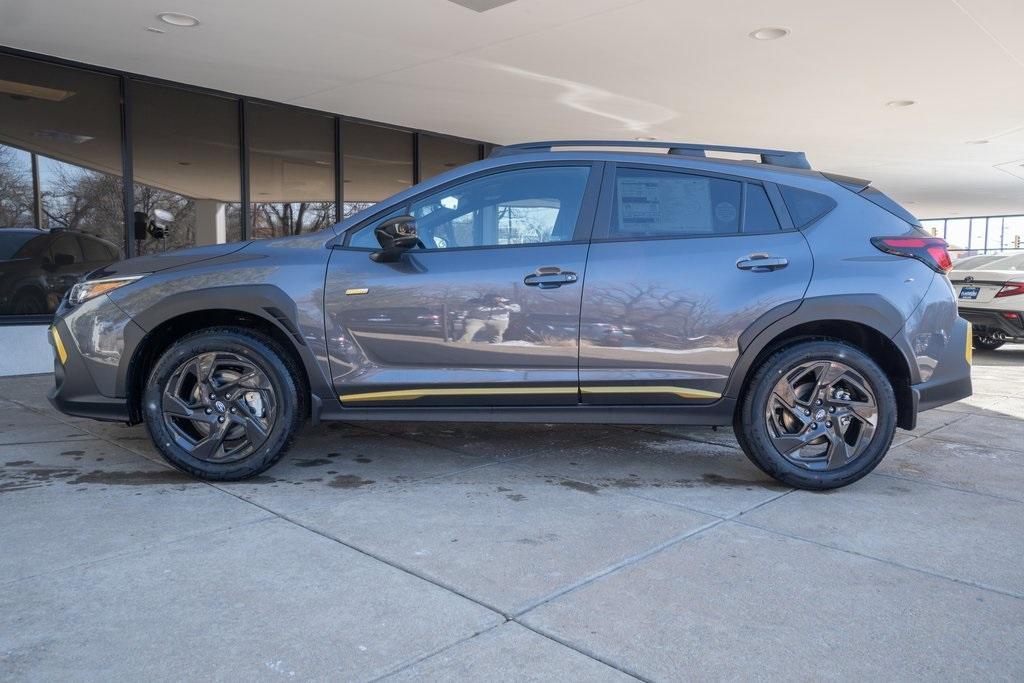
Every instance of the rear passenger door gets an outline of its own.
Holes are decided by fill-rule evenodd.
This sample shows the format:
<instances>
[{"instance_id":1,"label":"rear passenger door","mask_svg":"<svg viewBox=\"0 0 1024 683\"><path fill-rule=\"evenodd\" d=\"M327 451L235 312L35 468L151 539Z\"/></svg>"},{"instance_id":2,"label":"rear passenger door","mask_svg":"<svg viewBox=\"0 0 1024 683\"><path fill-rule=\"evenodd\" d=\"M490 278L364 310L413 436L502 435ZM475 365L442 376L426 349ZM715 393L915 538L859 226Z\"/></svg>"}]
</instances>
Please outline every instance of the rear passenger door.
<instances>
[{"instance_id":1,"label":"rear passenger door","mask_svg":"<svg viewBox=\"0 0 1024 683\"><path fill-rule=\"evenodd\" d=\"M776 186L734 177L680 171L666 166L619 164L607 168L587 264L581 314L580 379L582 402L594 404L674 404L707 403L719 398L738 355L738 337L757 318L777 305L802 299L813 271L810 251L802 234L792 228Z\"/></svg>"}]
</instances>

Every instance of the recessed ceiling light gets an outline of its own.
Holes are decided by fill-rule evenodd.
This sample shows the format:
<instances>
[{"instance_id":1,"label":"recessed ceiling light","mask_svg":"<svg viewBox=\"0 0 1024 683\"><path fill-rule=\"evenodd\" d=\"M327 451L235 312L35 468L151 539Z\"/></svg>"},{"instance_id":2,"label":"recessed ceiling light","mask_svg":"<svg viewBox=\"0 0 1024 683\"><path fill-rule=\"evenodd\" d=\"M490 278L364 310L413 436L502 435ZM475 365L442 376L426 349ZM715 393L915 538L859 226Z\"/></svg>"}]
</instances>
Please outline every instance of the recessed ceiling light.
<instances>
[{"instance_id":1,"label":"recessed ceiling light","mask_svg":"<svg viewBox=\"0 0 1024 683\"><path fill-rule=\"evenodd\" d=\"M967 141L966 145L967 144L974 145L982 145L987 144L990 142L987 140L981 139L983 140L977 140Z\"/></svg>"},{"instance_id":2,"label":"recessed ceiling light","mask_svg":"<svg viewBox=\"0 0 1024 683\"><path fill-rule=\"evenodd\" d=\"M886 102L886 106L891 107L897 108L908 107L917 103L913 100L893 100Z\"/></svg>"},{"instance_id":3,"label":"recessed ceiling light","mask_svg":"<svg viewBox=\"0 0 1024 683\"><path fill-rule=\"evenodd\" d=\"M783 27L762 27L748 34L750 38L763 41L780 39L789 35L791 30Z\"/></svg>"},{"instance_id":4,"label":"recessed ceiling light","mask_svg":"<svg viewBox=\"0 0 1024 683\"><path fill-rule=\"evenodd\" d=\"M186 14L174 12L161 12L156 15L159 20L170 25L181 27L196 27L200 22L196 17Z\"/></svg>"}]
</instances>

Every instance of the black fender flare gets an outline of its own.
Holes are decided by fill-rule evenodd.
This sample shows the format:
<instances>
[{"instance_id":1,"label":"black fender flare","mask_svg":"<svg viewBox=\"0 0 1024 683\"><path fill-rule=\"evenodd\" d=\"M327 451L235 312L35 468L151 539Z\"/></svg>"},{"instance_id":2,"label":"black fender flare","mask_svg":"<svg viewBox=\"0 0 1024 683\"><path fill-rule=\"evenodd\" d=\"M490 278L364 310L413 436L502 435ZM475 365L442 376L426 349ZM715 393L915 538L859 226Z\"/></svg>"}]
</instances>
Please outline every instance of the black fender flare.
<instances>
[{"instance_id":1,"label":"black fender flare","mask_svg":"<svg viewBox=\"0 0 1024 683\"><path fill-rule=\"evenodd\" d=\"M132 316L135 326L128 326L125 331L125 352L121 357L116 386L117 396L127 396L130 368L139 358L143 343L154 330L167 321L185 314L214 310L230 310L260 318L277 328L289 340L300 358L308 377L311 391L315 396L332 396L333 392L318 361L299 330L297 305L283 290L271 284L230 285L199 290L176 292Z\"/></svg>"},{"instance_id":2,"label":"black fender flare","mask_svg":"<svg viewBox=\"0 0 1024 683\"><path fill-rule=\"evenodd\" d=\"M788 331L802 324L823 321L836 321L860 324L877 332L891 341L898 350L909 371L910 384L920 383L920 375L913 351L909 344L899 333L905 324L905 318L889 301L879 294L864 293L845 295L832 295L808 298L801 301L788 302L771 309L754 321L739 337L738 344L740 353L726 386L725 396L738 398L755 361L763 350Z\"/></svg>"}]
</instances>

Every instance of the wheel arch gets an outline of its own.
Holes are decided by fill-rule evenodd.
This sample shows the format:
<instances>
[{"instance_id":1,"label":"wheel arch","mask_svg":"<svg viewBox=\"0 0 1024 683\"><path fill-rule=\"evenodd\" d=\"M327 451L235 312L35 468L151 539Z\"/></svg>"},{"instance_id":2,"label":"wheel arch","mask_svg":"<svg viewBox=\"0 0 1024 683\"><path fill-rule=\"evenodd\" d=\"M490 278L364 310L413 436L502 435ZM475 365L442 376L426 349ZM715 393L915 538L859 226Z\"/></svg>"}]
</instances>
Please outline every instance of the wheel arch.
<instances>
[{"instance_id":1,"label":"wheel arch","mask_svg":"<svg viewBox=\"0 0 1024 683\"><path fill-rule=\"evenodd\" d=\"M288 353L301 369L300 383L311 398L307 405L317 403L316 396L323 394L321 371L313 354L303 338L296 323L297 313L295 303L279 288L269 285L239 287L232 286L177 293L146 308L133 318L138 325L126 330L125 349L131 351L122 355L118 394L126 397L132 422L142 421L141 398L145 381L160 355L175 342L190 333L213 327L235 327L259 331L273 339Z\"/></svg>"},{"instance_id":2,"label":"wheel arch","mask_svg":"<svg viewBox=\"0 0 1024 683\"><path fill-rule=\"evenodd\" d=\"M912 430L916 423L917 403L912 386L920 381L919 372L911 350L901 347L897 334L905 322L893 306L876 294L860 297L823 297L819 300L805 300L795 311L772 315L772 310L766 314L769 318L753 325L740 338L741 353L727 386L726 395L737 398L737 411L741 405L748 378L769 355L786 346L805 340L833 340L847 343L861 350L874 360L891 379L897 401L898 427Z\"/></svg>"}]
</instances>

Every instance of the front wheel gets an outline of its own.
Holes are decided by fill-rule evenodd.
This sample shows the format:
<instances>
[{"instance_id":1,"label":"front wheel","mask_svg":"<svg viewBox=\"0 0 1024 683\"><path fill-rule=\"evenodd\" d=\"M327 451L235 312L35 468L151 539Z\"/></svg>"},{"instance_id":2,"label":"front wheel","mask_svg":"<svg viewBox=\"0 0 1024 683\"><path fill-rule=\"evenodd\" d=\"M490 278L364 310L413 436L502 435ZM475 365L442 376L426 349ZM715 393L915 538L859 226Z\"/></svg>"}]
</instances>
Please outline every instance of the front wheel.
<instances>
[{"instance_id":1,"label":"front wheel","mask_svg":"<svg viewBox=\"0 0 1024 683\"><path fill-rule=\"evenodd\" d=\"M780 482L799 488L817 490L836 488L850 484L872 471L886 454L894 436L897 418L895 394L886 375L871 358L855 347L839 341L824 340L800 342L777 351L764 361L754 373L745 393L735 426L738 442L755 465Z\"/></svg>"},{"instance_id":2,"label":"front wheel","mask_svg":"<svg viewBox=\"0 0 1024 683\"><path fill-rule=\"evenodd\" d=\"M1005 340L991 335L973 335L973 345L976 349L988 351L992 351L997 349L1004 345Z\"/></svg>"},{"instance_id":3,"label":"front wheel","mask_svg":"<svg viewBox=\"0 0 1024 683\"><path fill-rule=\"evenodd\" d=\"M164 353L150 374L143 400L145 423L155 445L171 464L200 478L212 480L239 480L259 474L277 462L289 448L305 416L305 401L296 364L273 339L252 330L233 328L213 328L192 334L175 343Z\"/></svg>"}]
</instances>

